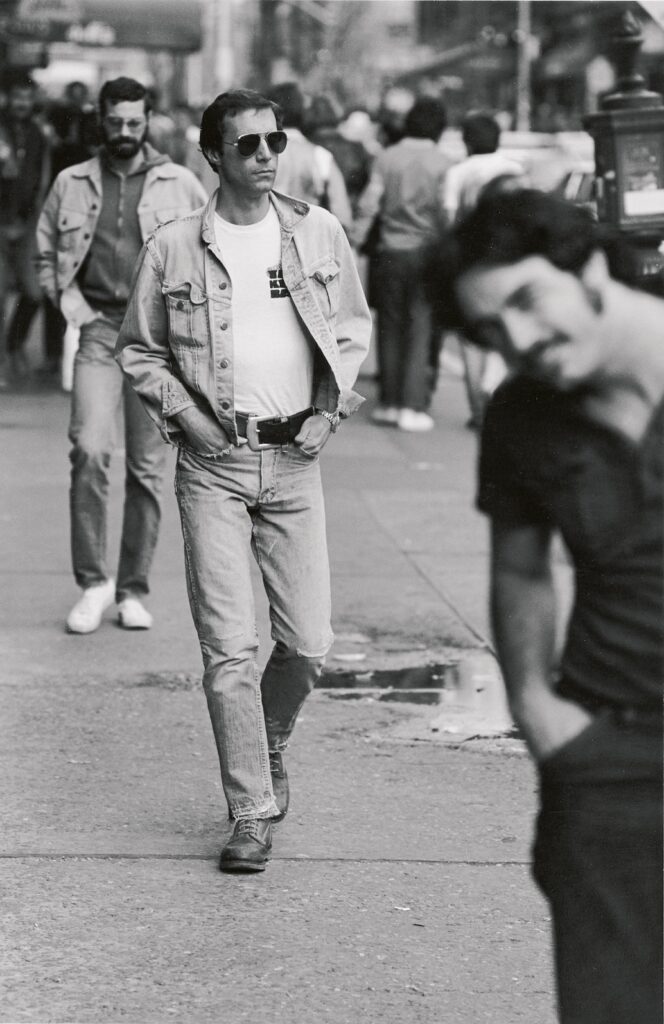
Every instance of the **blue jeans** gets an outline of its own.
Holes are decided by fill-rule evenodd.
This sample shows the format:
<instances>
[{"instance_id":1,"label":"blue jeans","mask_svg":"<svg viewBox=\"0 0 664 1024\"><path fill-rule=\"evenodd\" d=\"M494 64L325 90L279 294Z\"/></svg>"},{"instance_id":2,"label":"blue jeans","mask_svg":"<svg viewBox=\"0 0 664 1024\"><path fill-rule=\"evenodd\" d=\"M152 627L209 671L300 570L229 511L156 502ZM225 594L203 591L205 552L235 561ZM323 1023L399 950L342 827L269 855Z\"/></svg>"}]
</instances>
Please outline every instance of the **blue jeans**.
<instances>
[{"instance_id":1,"label":"blue jeans","mask_svg":"<svg viewBox=\"0 0 664 1024\"><path fill-rule=\"evenodd\" d=\"M183 531L189 600L204 662L203 682L218 753L223 787L231 814L236 818L251 817L270 818L278 813L272 790L268 752L285 749L301 707L319 677L332 640L330 586L323 499L318 460L303 453L298 446L291 444L255 452L245 444L211 460L184 448L178 451L176 487ZM274 648L260 680L257 665L258 641L250 571L252 550L268 597Z\"/></svg>"},{"instance_id":2,"label":"blue jeans","mask_svg":"<svg viewBox=\"0 0 664 1024\"><path fill-rule=\"evenodd\" d=\"M124 512L116 592L117 601L130 594L141 595L149 592L148 577L157 540L160 520L160 500L167 450L158 430L144 409L140 400L123 376L113 356L118 327L105 319L99 318L81 327L79 348L75 358L71 416L69 429L71 472L70 503L72 563L77 584L85 588L108 579L106 562L109 473L120 406L124 406L126 469Z\"/></svg>"}]
</instances>

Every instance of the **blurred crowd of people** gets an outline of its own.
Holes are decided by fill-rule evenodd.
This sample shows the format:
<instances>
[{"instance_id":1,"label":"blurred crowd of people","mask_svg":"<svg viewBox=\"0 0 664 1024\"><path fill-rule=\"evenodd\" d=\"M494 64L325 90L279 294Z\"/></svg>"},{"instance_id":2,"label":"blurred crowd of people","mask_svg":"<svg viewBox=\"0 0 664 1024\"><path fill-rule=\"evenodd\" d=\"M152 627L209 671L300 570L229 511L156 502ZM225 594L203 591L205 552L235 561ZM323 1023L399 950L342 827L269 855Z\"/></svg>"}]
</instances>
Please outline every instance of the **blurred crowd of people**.
<instances>
[{"instance_id":1,"label":"blurred crowd of people","mask_svg":"<svg viewBox=\"0 0 664 1024\"><path fill-rule=\"evenodd\" d=\"M443 102L429 96L414 100L411 109L386 106L374 114L361 107L343 110L335 97L323 94L307 96L295 81L276 84L268 94L281 108L289 144L280 158L276 189L328 209L341 221L356 252L358 266L375 318L375 355L380 400L373 414L374 422L410 431L427 431L434 425L429 409L436 382L442 339L427 294L424 270L427 249L445 226L470 207L485 188L503 189L523 180L523 168L497 152L500 132L498 120L486 114L470 114L461 126L466 157L445 143L447 119ZM58 100L46 100L27 73L8 80L0 101L0 306L5 313L0 330L0 387L21 387L39 380L70 387L71 350L77 335L39 288L34 265L34 235L37 218L49 188L61 170L92 158L101 142L96 99L83 81L70 82ZM217 186L216 179L199 148L200 110L183 102L166 111L152 88L148 140L161 153L192 171L208 193ZM469 426L479 426L486 397L503 373L497 363L461 342L470 413ZM26 342L41 310L43 362L34 367L26 354Z\"/></svg>"}]
</instances>

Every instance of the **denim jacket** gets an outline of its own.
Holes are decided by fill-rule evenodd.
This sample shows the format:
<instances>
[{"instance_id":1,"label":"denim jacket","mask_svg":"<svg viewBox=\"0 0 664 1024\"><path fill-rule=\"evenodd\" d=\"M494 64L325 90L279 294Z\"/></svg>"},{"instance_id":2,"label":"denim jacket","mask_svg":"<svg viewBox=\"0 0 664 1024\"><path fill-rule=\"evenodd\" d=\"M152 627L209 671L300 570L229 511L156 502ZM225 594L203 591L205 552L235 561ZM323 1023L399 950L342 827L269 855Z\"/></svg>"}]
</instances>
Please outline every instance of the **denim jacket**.
<instances>
[{"instance_id":1,"label":"denim jacket","mask_svg":"<svg viewBox=\"0 0 664 1024\"><path fill-rule=\"evenodd\" d=\"M75 326L80 326L94 314L80 291L75 279L90 248L101 210L102 196L102 174L99 156L65 169L57 177L45 201L37 226L37 262L40 284L48 296L62 311L68 321ZM169 161L151 166L147 171L138 210L139 227L144 241L159 225L197 209L207 198L207 193L193 173L186 168ZM146 147L147 156L158 156L152 147Z\"/></svg>"},{"instance_id":2,"label":"denim jacket","mask_svg":"<svg viewBox=\"0 0 664 1024\"><path fill-rule=\"evenodd\" d=\"M201 406L216 417L232 443L237 443L233 383L234 356L233 345L232 283L216 243L214 228L215 192L203 209L157 229L147 242L137 263L132 294L116 346L116 357L165 439L178 444L182 434L170 418L189 406ZM282 273L295 308L315 345L313 403L317 408L348 417L364 400L352 389L370 343L371 318L347 238L338 220L324 210L272 191L269 196L280 221Z\"/></svg>"}]
</instances>

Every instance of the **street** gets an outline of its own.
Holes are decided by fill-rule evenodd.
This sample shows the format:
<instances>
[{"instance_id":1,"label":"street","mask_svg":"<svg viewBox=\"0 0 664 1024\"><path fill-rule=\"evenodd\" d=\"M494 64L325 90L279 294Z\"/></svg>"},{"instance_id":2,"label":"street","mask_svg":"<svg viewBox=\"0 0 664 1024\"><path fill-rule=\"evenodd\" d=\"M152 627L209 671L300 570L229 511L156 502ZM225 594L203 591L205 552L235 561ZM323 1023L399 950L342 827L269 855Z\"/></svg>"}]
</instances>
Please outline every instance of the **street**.
<instances>
[{"instance_id":1,"label":"street","mask_svg":"<svg viewBox=\"0 0 664 1024\"><path fill-rule=\"evenodd\" d=\"M553 1024L555 1019L548 912L529 875L536 778L523 744L511 728L490 650L486 605L487 537L485 521L473 509L476 435L465 428L466 400L452 360L443 372L433 409L437 427L429 434L411 435L369 423L375 385L369 376L358 381L368 403L334 436L323 457L333 587L335 640L325 679L304 708L287 755L292 797L288 819L276 828L272 861L262 877L226 877L217 870L218 851L230 831L200 679L200 656L186 598L179 522L169 474L149 606L156 623L148 634L118 630L111 608L97 634L66 635L63 620L77 592L69 568L68 525L67 394L37 390L0 395L1 522L2 854L3 977L0 986L0 1019L4 1022L208 1022L231 1019L267 1022L472 1022ZM435 705L396 698L406 669L435 664L456 667L434 695ZM123 460L116 456L109 543L112 565L117 553ZM260 608L262 657L269 651L266 609ZM353 672L352 690L330 685L337 674ZM395 681L391 691L372 686L379 675Z\"/></svg>"}]
</instances>

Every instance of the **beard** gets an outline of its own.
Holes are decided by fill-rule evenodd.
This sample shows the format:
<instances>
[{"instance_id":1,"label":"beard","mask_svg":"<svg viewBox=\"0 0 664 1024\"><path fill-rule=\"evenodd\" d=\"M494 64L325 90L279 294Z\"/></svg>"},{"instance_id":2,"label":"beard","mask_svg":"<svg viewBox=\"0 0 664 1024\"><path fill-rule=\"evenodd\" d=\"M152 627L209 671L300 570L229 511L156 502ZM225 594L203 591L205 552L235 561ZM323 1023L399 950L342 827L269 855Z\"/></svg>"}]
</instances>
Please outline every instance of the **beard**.
<instances>
[{"instance_id":1,"label":"beard","mask_svg":"<svg viewBox=\"0 0 664 1024\"><path fill-rule=\"evenodd\" d=\"M109 156L115 159L122 160L129 160L136 156L147 138L147 126L140 137L115 137L111 139L103 131L104 146Z\"/></svg>"}]
</instances>

